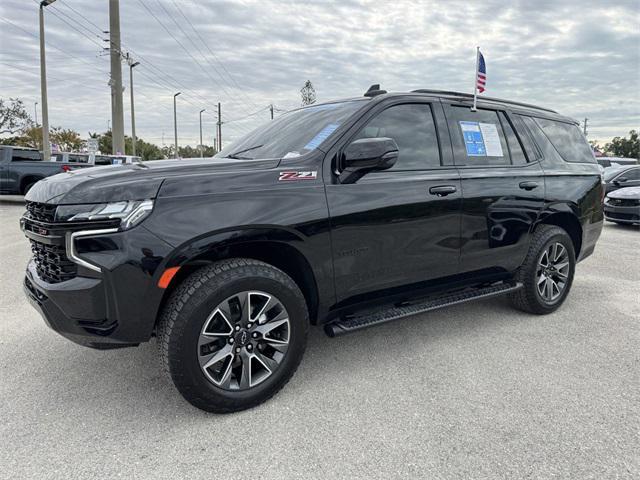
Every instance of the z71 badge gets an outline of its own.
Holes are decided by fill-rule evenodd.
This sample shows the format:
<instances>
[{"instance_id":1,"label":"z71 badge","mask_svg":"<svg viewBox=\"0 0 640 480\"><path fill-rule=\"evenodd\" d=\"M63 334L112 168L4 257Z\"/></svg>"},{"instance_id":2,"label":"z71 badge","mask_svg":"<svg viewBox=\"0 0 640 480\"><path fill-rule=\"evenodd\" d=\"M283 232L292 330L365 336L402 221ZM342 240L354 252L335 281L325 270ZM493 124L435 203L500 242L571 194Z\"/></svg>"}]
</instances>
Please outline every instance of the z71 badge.
<instances>
[{"instance_id":1,"label":"z71 badge","mask_svg":"<svg viewBox=\"0 0 640 480\"><path fill-rule=\"evenodd\" d=\"M317 171L283 171L285 172L280 172L278 181L287 181L310 180L317 180Z\"/></svg>"}]
</instances>

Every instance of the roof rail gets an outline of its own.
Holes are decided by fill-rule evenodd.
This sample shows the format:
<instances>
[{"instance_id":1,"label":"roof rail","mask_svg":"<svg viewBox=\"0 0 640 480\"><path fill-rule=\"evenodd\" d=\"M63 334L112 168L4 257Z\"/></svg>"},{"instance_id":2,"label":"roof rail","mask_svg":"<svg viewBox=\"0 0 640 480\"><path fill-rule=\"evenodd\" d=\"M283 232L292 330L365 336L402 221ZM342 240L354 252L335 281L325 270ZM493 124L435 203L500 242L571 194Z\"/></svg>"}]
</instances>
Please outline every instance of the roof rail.
<instances>
[{"instance_id":1,"label":"roof rail","mask_svg":"<svg viewBox=\"0 0 640 480\"><path fill-rule=\"evenodd\" d=\"M559 113L556 111L551 109L530 104L526 103L502 99L497 98L493 97L477 97L482 100L494 102L497 102L532 108L553 113ZM473 95L471 94L452 91L441 90L423 89L412 90L411 94L412 93L423 93L441 95L445 95L457 97L462 97L466 99L473 99Z\"/></svg>"}]
</instances>

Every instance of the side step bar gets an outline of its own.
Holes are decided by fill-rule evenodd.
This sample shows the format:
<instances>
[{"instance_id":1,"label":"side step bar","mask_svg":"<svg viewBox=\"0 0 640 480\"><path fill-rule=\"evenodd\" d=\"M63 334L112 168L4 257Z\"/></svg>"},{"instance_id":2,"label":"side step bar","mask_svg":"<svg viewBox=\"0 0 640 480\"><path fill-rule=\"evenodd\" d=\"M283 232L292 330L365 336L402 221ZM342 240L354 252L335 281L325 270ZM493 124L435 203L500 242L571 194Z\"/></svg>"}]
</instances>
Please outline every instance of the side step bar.
<instances>
[{"instance_id":1,"label":"side step bar","mask_svg":"<svg viewBox=\"0 0 640 480\"><path fill-rule=\"evenodd\" d=\"M326 334L331 338L365 328L385 323L402 318L435 310L445 307L480 299L484 299L513 292L523 287L522 283L511 284L503 283L482 288L466 289L458 292L446 294L440 297L431 298L413 303L397 306L390 306L369 314L362 313L348 316L328 324L324 328Z\"/></svg>"}]
</instances>

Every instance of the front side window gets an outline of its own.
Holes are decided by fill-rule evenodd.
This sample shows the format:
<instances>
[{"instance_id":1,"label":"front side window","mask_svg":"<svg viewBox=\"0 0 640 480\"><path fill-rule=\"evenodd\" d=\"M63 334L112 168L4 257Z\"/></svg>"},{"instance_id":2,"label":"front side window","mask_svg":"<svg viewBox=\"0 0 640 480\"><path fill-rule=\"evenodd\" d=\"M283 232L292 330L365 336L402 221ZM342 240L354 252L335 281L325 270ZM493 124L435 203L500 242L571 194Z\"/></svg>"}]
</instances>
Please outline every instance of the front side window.
<instances>
[{"instance_id":1,"label":"front side window","mask_svg":"<svg viewBox=\"0 0 640 480\"><path fill-rule=\"evenodd\" d=\"M430 105L426 104L402 104L389 107L371 119L358 133L354 139L387 137L395 140L399 148L399 157L396 163L390 170L419 170L437 167L441 165L439 148L434 118Z\"/></svg>"},{"instance_id":2,"label":"front side window","mask_svg":"<svg viewBox=\"0 0 640 480\"><path fill-rule=\"evenodd\" d=\"M483 166L492 165L499 166L511 164L509 150L501 122L496 111L479 109L473 112L469 107L452 106L449 110L449 125L455 154L456 164L467 166Z\"/></svg>"},{"instance_id":3,"label":"front side window","mask_svg":"<svg viewBox=\"0 0 640 480\"><path fill-rule=\"evenodd\" d=\"M561 157L568 162L591 163L597 163L592 151L584 136L576 124L562 122L539 118L535 118L535 120Z\"/></svg>"}]
</instances>

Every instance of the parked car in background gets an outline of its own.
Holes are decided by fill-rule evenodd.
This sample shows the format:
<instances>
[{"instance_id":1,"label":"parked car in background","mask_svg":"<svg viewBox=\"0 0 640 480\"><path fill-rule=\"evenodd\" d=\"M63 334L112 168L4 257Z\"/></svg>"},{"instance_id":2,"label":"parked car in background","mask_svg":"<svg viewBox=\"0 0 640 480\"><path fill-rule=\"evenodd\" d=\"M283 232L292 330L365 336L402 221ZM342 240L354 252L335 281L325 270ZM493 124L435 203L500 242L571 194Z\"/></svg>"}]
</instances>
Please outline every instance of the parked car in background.
<instances>
[{"instance_id":1,"label":"parked car in background","mask_svg":"<svg viewBox=\"0 0 640 480\"><path fill-rule=\"evenodd\" d=\"M604 170L603 178L605 185L605 194L621 188L640 186L640 165L634 166L610 167Z\"/></svg>"},{"instance_id":2,"label":"parked car in background","mask_svg":"<svg viewBox=\"0 0 640 480\"><path fill-rule=\"evenodd\" d=\"M0 193L17 195L22 194L26 194L35 183L44 178L55 174L90 165L78 163L60 162L62 163L45 161L44 162L42 153L38 150L30 148L16 146L0 145Z\"/></svg>"},{"instance_id":3,"label":"parked car in background","mask_svg":"<svg viewBox=\"0 0 640 480\"><path fill-rule=\"evenodd\" d=\"M596 157L598 164L605 168L614 166L619 165L619 166L632 165L638 165L638 159L619 157Z\"/></svg>"},{"instance_id":4,"label":"parked car in background","mask_svg":"<svg viewBox=\"0 0 640 480\"><path fill-rule=\"evenodd\" d=\"M78 163L90 165L108 165L129 164L142 161L141 157L128 155L107 155L92 153L82 153L60 152L52 155L52 161L61 162Z\"/></svg>"},{"instance_id":5,"label":"parked car in background","mask_svg":"<svg viewBox=\"0 0 640 480\"><path fill-rule=\"evenodd\" d=\"M620 224L631 224L640 225L640 186L632 187L620 188L608 194L605 200L604 207L604 214L606 220Z\"/></svg>"}]
</instances>

